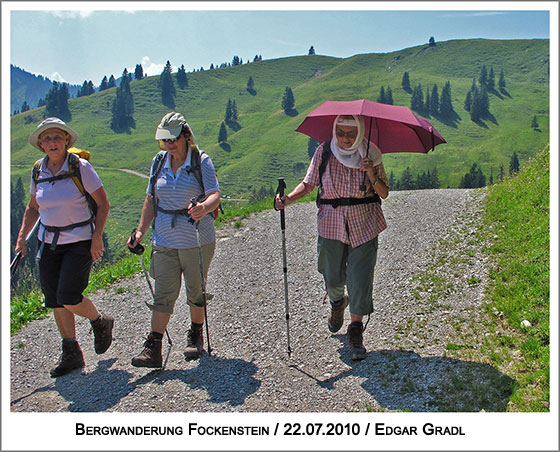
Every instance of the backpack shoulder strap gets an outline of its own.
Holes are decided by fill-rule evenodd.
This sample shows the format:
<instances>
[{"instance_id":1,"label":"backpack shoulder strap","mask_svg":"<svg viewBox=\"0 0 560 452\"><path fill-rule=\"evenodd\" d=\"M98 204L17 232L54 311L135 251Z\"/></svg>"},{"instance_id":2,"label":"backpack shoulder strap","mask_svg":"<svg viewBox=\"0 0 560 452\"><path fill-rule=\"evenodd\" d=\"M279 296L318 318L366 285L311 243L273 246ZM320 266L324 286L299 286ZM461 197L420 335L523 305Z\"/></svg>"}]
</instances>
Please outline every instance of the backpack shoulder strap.
<instances>
[{"instance_id":1,"label":"backpack shoulder strap","mask_svg":"<svg viewBox=\"0 0 560 452\"><path fill-rule=\"evenodd\" d=\"M323 190L322 182L322 178L325 171L331 155L332 154L330 146L330 142L331 141L327 140L323 143L323 147L321 157L321 162L319 166L319 188L317 192L317 196L316 201L317 207L319 207L319 202L320 196Z\"/></svg>"},{"instance_id":2,"label":"backpack shoulder strap","mask_svg":"<svg viewBox=\"0 0 560 452\"><path fill-rule=\"evenodd\" d=\"M156 196L155 192L157 179L160 173L165 161L167 155L167 151L159 151L152 163L151 173L150 178L150 184L152 196L153 211L154 219L152 225L155 226L155 218L157 215L157 205Z\"/></svg>"},{"instance_id":3,"label":"backpack shoulder strap","mask_svg":"<svg viewBox=\"0 0 560 452\"><path fill-rule=\"evenodd\" d=\"M47 157L46 156L42 158L37 160L34 164L32 170L32 178L35 184L37 184L37 183L39 176L40 169L43 162Z\"/></svg>"},{"instance_id":4,"label":"backpack shoulder strap","mask_svg":"<svg viewBox=\"0 0 560 452\"><path fill-rule=\"evenodd\" d=\"M205 191L202 175L201 162L201 158L204 151L194 152L193 151L191 159L191 171L197 180L202 190L202 194L204 197Z\"/></svg>"},{"instance_id":5,"label":"backpack shoulder strap","mask_svg":"<svg viewBox=\"0 0 560 452\"><path fill-rule=\"evenodd\" d=\"M76 186L79 190L85 197L86 191L83 185L79 163L79 156L73 153L69 153L68 162L69 171Z\"/></svg>"},{"instance_id":6,"label":"backpack shoulder strap","mask_svg":"<svg viewBox=\"0 0 560 452\"><path fill-rule=\"evenodd\" d=\"M322 191L322 178L325 171L331 155L332 154L330 146L330 142L328 140L324 142L323 147L322 153L321 162L319 166L319 183Z\"/></svg>"}]
</instances>

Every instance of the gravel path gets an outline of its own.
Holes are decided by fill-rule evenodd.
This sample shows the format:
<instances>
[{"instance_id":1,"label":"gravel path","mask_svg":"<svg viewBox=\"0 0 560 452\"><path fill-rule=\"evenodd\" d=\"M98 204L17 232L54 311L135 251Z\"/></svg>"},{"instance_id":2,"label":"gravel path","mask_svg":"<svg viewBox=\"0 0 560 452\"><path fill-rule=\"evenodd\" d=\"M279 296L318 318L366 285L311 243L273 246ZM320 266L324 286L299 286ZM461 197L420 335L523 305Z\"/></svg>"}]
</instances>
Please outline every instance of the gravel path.
<instances>
[{"instance_id":1,"label":"gravel path","mask_svg":"<svg viewBox=\"0 0 560 452\"><path fill-rule=\"evenodd\" d=\"M168 329L174 346L164 345L165 370L136 369L130 365L130 358L141 351L143 338L148 331L150 313L141 299L149 300L149 291L141 272L91 296L99 309L115 316L114 343L105 355L95 356L88 321L78 320L77 333L86 361L86 368L54 380L47 373L59 356L60 340L52 317L33 322L11 338L11 411L26 412L152 412L264 412L427 411L450 410L441 400L455 375L499 372L485 365L448 357L445 348L469 336L471 344L481 341L485 333L479 324L487 266L470 237L475 229L483 195L475 190L444 189L393 192L383 205L389 228L380 235L374 294L375 311L363 336L368 355L362 362L350 361L344 333L350 317L347 310L343 330L331 335L327 328L328 303L323 302L322 280L316 269L316 208L313 203L297 204L286 209L291 355L287 351L279 214L272 210L244 219L242 228L218 230L217 250L209 275L208 292L215 295L209 306L209 322L212 356L204 354L199 361L184 361L185 332L190 322L182 293Z\"/></svg>"}]
</instances>

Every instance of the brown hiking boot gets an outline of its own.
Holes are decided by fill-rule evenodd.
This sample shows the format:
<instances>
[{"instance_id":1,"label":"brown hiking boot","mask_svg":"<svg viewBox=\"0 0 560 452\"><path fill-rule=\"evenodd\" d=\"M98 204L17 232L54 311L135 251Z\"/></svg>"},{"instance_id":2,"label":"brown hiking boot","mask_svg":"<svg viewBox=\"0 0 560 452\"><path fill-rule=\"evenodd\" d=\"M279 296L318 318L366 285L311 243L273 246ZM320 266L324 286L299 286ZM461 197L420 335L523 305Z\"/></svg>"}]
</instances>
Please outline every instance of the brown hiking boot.
<instances>
[{"instance_id":1,"label":"brown hiking boot","mask_svg":"<svg viewBox=\"0 0 560 452\"><path fill-rule=\"evenodd\" d=\"M340 330L343 324L345 308L348 306L349 300L347 295L344 295L343 299L338 302L340 304L336 305L330 300L331 308L328 319L328 327L330 332L335 333Z\"/></svg>"},{"instance_id":2,"label":"brown hiking boot","mask_svg":"<svg viewBox=\"0 0 560 452\"><path fill-rule=\"evenodd\" d=\"M96 354L103 354L110 346L113 340L112 336L112 332L114 321L113 317L106 314L101 314L100 318L91 323L91 327L94 333L94 347Z\"/></svg>"},{"instance_id":3,"label":"brown hiking boot","mask_svg":"<svg viewBox=\"0 0 560 452\"><path fill-rule=\"evenodd\" d=\"M137 356L132 359L131 364L136 367L161 368L162 366L162 340L154 337L151 332L147 337L143 345L144 347L143 351Z\"/></svg>"},{"instance_id":4,"label":"brown hiking boot","mask_svg":"<svg viewBox=\"0 0 560 452\"><path fill-rule=\"evenodd\" d=\"M50 371L51 377L55 378L66 374L75 369L81 368L85 365L82 352L78 343L74 341L75 342L62 341L62 353L58 362L58 365Z\"/></svg>"},{"instance_id":5,"label":"brown hiking boot","mask_svg":"<svg viewBox=\"0 0 560 452\"><path fill-rule=\"evenodd\" d=\"M187 360L195 359L199 358L203 350L203 336L202 325L199 327L191 327L187 333L187 347L184 352L184 355Z\"/></svg>"},{"instance_id":6,"label":"brown hiking boot","mask_svg":"<svg viewBox=\"0 0 560 452\"><path fill-rule=\"evenodd\" d=\"M366 350L363 344L363 324L360 322L353 322L349 324L347 331L347 337L349 346L350 356L352 360L361 360L366 358Z\"/></svg>"}]
</instances>

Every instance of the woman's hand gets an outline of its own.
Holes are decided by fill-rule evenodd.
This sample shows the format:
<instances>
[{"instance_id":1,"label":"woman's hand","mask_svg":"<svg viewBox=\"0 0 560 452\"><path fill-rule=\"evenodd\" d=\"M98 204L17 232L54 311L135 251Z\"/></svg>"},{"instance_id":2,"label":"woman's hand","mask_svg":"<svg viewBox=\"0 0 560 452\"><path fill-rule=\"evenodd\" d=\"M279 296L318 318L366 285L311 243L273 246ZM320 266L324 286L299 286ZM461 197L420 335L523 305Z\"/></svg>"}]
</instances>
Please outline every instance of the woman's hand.
<instances>
[{"instance_id":1,"label":"woman's hand","mask_svg":"<svg viewBox=\"0 0 560 452\"><path fill-rule=\"evenodd\" d=\"M376 178L376 174L375 174L373 162L369 157L364 157L360 162L360 170L366 172L366 175L367 173L369 179L373 182Z\"/></svg>"},{"instance_id":2,"label":"woman's hand","mask_svg":"<svg viewBox=\"0 0 560 452\"><path fill-rule=\"evenodd\" d=\"M290 204L290 198L286 195L282 196L281 198L279 194L276 194L275 201L275 207L280 210L285 208L286 206Z\"/></svg>"},{"instance_id":3,"label":"woman's hand","mask_svg":"<svg viewBox=\"0 0 560 452\"><path fill-rule=\"evenodd\" d=\"M191 207L190 208L188 212L195 221L200 221L208 212L205 205L205 201L201 203L197 203Z\"/></svg>"},{"instance_id":4,"label":"woman's hand","mask_svg":"<svg viewBox=\"0 0 560 452\"><path fill-rule=\"evenodd\" d=\"M15 254L16 254L21 251L21 254L23 258L27 253L27 243L25 239L25 237L22 237L18 236L18 237L15 248Z\"/></svg>"},{"instance_id":5,"label":"woman's hand","mask_svg":"<svg viewBox=\"0 0 560 452\"><path fill-rule=\"evenodd\" d=\"M132 236L128 238L127 242L127 246L132 249L139 243L141 242L144 236L144 232L143 234L138 228L135 232L133 241L131 241L132 237Z\"/></svg>"},{"instance_id":6,"label":"woman's hand","mask_svg":"<svg viewBox=\"0 0 560 452\"><path fill-rule=\"evenodd\" d=\"M96 234L94 233L92 237L92 241L90 250L93 262L100 262L103 254L104 250L103 242L101 234Z\"/></svg>"}]
</instances>

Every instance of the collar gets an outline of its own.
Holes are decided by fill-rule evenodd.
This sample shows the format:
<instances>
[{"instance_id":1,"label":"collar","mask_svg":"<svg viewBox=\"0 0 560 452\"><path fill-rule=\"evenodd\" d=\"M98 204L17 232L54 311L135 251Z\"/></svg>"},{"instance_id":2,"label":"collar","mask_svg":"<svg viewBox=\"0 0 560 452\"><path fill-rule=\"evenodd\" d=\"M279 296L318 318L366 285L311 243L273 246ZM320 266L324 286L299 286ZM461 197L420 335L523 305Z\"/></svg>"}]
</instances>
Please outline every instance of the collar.
<instances>
[{"instance_id":1,"label":"collar","mask_svg":"<svg viewBox=\"0 0 560 452\"><path fill-rule=\"evenodd\" d=\"M191 160L191 155L192 153L189 145L188 149L187 156L184 163L178 168L181 169L185 169L190 168ZM170 154L168 153L166 157L166 159L165 164L163 168L166 169L171 169Z\"/></svg>"},{"instance_id":2,"label":"collar","mask_svg":"<svg viewBox=\"0 0 560 452\"><path fill-rule=\"evenodd\" d=\"M67 155L63 164L61 168L57 174L52 174L52 176L55 176L63 172L69 172L69 165L68 160L70 155L67 151ZM48 156L45 156L42 161L40 169L40 171L45 172L49 172L50 174L50 171L47 166L46 163Z\"/></svg>"}]
</instances>

